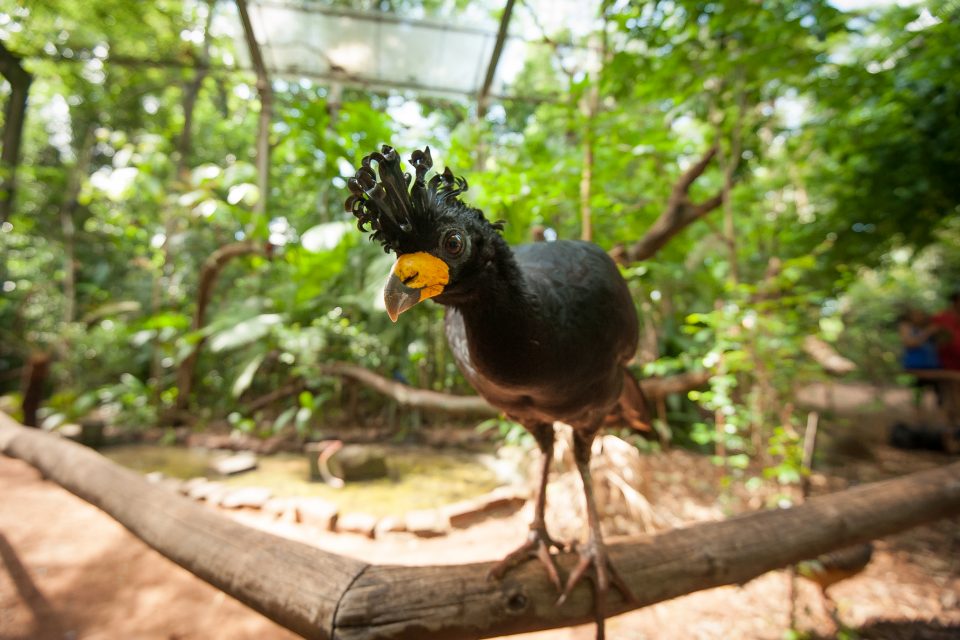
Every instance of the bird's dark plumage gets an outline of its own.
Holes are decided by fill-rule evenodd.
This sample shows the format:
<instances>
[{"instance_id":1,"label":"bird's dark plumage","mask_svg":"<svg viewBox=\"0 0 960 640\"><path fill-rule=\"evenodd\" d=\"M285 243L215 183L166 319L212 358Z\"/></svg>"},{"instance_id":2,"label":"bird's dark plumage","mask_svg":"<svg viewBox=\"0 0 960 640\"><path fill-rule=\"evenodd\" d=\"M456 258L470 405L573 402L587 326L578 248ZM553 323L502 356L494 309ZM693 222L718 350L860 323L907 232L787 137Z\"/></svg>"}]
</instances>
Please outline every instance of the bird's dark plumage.
<instances>
[{"instance_id":1,"label":"bird's dark plumage","mask_svg":"<svg viewBox=\"0 0 960 640\"><path fill-rule=\"evenodd\" d=\"M569 578L562 600L592 565L597 573L597 612L602 636L602 599L611 580L626 595L629 591L608 564L600 533L589 473L590 443L607 416L621 405L636 417L645 414L641 391L625 366L637 349L638 333L636 313L628 288L613 260L595 244L571 241L543 242L510 248L500 234L502 224L489 222L482 212L463 203L458 196L467 189L466 181L447 170L426 180L426 172L433 166L429 150L416 151L410 159L416 175L403 174L397 152L385 145L381 152L367 156L349 186L351 194L345 205L358 219L361 231L369 224L374 239L399 255L383 294L391 319L428 297L447 307L446 331L449 344L464 375L482 396L533 433L543 454L542 474L530 539L492 572L498 576L530 555L540 557L557 586L560 580L548 550L554 545L543 524L547 472L553 449L553 422L560 421L573 426L575 458L584 483L591 534L581 553L582 560Z\"/></svg>"},{"instance_id":2,"label":"bird's dark plumage","mask_svg":"<svg viewBox=\"0 0 960 640\"><path fill-rule=\"evenodd\" d=\"M447 337L459 366L476 390L493 404L518 421L563 422L575 427L597 425L610 411L620 395L626 363L634 356L637 343L637 320L629 292L614 263L598 246L589 243L562 241L518 246L514 251L500 242L498 260L515 263L515 277L497 282L501 275L492 268L487 275L491 282L481 288L482 295L472 296L451 307L446 316Z\"/></svg>"}]
</instances>

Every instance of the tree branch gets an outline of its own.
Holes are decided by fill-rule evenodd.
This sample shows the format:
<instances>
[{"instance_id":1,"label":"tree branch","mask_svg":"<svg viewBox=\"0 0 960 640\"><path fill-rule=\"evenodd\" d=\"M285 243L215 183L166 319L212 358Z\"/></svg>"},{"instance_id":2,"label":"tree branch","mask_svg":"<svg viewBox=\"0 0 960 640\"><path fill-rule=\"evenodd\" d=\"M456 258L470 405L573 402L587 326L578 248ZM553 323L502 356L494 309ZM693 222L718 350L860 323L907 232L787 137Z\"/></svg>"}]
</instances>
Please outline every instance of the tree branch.
<instances>
[{"instance_id":1,"label":"tree branch","mask_svg":"<svg viewBox=\"0 0 960 640\"><path fill-rule=\"evenodd\" d=\"M264 246L262 242L247 240L232 243L222 246L209 255L202 266L198 288L197 299L191 330L198 331L205 325L207 308L212 297L216 281L221 271L232 259L246 255L264 253ZM175 411L182 411L187 407L192 388L196 365L202 346L207 338L201 337L187 357L181 362L177 372L177 381L178 393Z\"/></svg>"},{"instance_id":2,"label":"tree branch","mask_svg":"<svg viewBox=\"0 0 960 640\"><path fill-rule=\"evenodd\" d=\"M417 388L387 378L360 366L344 362L322 365L321 370L326 374L352 378L393 399L402 405L453 412L476 413L491 415L496 415L499 411L479 396L461 396ZM709 380L710 374L706 371L694 371L661 378L648 378L640 381L640 385L645 397L652 401L674 393L681 393L701 387Z\"/></svg>"},{"instance_id":3,"label":"tree branch","mask_svg":"<svg viewBox=\"0 0 960 640\"><path fill-rule=\"evenodd\" d=\"M417 566L371 565L245 527L166 490L109 461L92 450L41 431L25 428L0 412L0 451L34 465L48 478L105 511L150 546L204 580L285 627L308 638L345 640L402 638L437 639L479 638L579 624L593 619L592 589L581 583L562 607L555 606L557 593L539 563L522 564L501 581L487 580L490 562L450 566ZM613 593L606 611L612 615L703 589L729 584L742 584L766 572L836 549L891 534L934 520L960 514L960 462L946 466L811 499L798 507L757 512L718 522L705 523L609 545L611 559L638 600L629 604ZM567 552L558 558L562 571L570 571L577 559Z\"/></svg>"},{"instance_id":4,"label":"tree branch","mask_svg":"<svg viewBox=\"0 0 960 640\"><path fill-rule=\"evenodd\" d=\"M714 144L700 159L683 173L674 185L666 206L656 221L652 224L643 237L628 248L618 247L610 252L620 262L634 262L651 258L673 237L689 225L720 206L725 199L722 191L699 203L692 203L689 198L689 191L692 185L704 172L718 152L718 145Z\"/></svg>"},{"instance_id":5,"label":"tree branch","mask_svg":"<svg viewBox=\"0 0 960 640\"><path fill-rule=\"evenodd\" d=\"M480 396L459 396L426 389L420 389L387 378L360 366L343 362L321 365L321 370L324 374L351 378L393 399L402 405L456 412L495 415L499 412Z\"/></svg>"}]
</instances>

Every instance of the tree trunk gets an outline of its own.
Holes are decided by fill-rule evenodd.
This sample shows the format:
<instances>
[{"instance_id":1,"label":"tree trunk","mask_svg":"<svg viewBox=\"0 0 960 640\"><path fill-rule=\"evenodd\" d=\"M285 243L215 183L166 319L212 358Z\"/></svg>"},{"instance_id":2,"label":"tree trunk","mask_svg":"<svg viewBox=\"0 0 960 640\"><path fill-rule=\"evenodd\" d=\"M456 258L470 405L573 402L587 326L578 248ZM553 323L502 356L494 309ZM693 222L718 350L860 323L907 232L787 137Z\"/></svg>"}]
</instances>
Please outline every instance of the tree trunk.
<instances>
[{"instance_id":1,"label":"tree trunk","mask_svg":"<svg viewBox=\"0 0 960 640\"><path fill-rule=\"evenodd\" d=\"M93 154L94 143L93 126L84 135L77 153L76 163L68 172L67 184L60 210L61 232L63 237L64 261L64 274L63 289L65 301L63 320L66 324L75 321L77 300L76 285L76 274L77 270L76 253L76 213L79 206L79 196L84 182L88 176Z\"/></svg>"},{"instance_id":2,"label":"tree trunk","mask_svg":"<svg viewBox=\"0 0 960 640\"><path fill-rule=\"evenodd\" d=\"M36 466L48 478L111 515L147 544L209 583L285 627L308 638L349 640L405 638L436 639L480 638L567 626L594 620L593 590L588 583L579 585L561 608L556 605L556 590L539 563L531 562L516 568L501 582L487 579L492 562L444 566L371 565L248 528L153 484L86 448L44 432L24 428L0 412L0 451ZM610 593L606 614L614 615L692 592L728 584L742 584L762 574L840 548L888 535L934 520L960 514L960 462L815 498L793 508L762 511L608 545L609 556L637 600L626 603L616 592ZM572 553L561 553L557 562L568 573L578 560Z\"/></svg>"},{"instance_id":3,"label":"tree trunk","mask_svg":"<svg viewBox=\"0 0 960 640\"><path fill-rule=\"evenodd\" d=\"M30 427L35 427L39 426L37 414L43 398L45 384L48 377L51 358L50 354L43 352L35 352L30 354L26 364L23 369L21 383L23 424Z\"/></svg>"},{"instance_id":4,"label":"tree trunk","mask_svg":"<svg viewBox=\"0 0 960 640\"><path fill-rule=\"evenodd\" d=\"M192 146L193 124L193 115L200 92L209 71L210 32L216 3L211 1L208 5L208 12L204 26L203 37L199 59L195 67L193 78L183 88L183 93L181 102L184 122L176 143L174 173L168 190L174 194L189 183L189 160ZM164 292L169 274L172 269L174 258L171 248L171 239L177 230L177 204L169 197L163 209L164 233L161 248L163 258L159 273L153 283L151 298L151 313L157 313L162 305L165 297ZM155 350L151 365L150 377L156 379L161 375L160 355L159 350Z\"/></svg>"},{"instance_id":5,"label":"tree trunk","mask_svg":"<svg viewBox=\"0 0 960 640\"><path fill-rule=\"evenodd\" d=\"M11 89L4 111L3 149L0 153L0 210L0 224L8 220L12 211L16 186L16 175L19 164L23 131L25 123L29 89L33 76L23 69L20 58L11 52L0 41L0 72L9 82Z\"/></svg>"},{"instance_id":6,"label":"tree trunk","mask_svg":"<svg viewBox=\"0 0 960 640\"><path fill-rule=\"evenodd\" d=\"M594 163L594 123L599 104L599 78L595 78L581 107L585 122L585 126L583 142L583 156L579 189L581 226L581 240L592 241L593 233L591 198Z\"/></svg>"},{"instance_id":7,"label":"tree trunk","mask_svg":"<svg viewBox=\"0 0 960 640\"><path fill-rule=\"evenodd\" d=\"M253 209L256 219L265 224L262 218L266 211L269 192L270 164L271 148L269 139L273 108L273 91L259 45L256 40L250 19L246 0L236 0L238 11L257 80L256 84L260 103L255 162L257 170L259 197Z\"/></svg>"}]
</instances>

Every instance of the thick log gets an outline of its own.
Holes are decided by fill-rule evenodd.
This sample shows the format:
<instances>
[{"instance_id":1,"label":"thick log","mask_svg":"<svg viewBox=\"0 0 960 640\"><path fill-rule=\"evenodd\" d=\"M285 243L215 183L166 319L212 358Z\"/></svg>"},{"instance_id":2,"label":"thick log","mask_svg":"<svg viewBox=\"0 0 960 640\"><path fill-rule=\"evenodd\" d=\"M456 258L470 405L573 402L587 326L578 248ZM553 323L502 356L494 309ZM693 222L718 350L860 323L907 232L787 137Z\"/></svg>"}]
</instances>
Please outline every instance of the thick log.
<instances>
[{"instance_id":1,"label":"thick log","mask_svg":"<svg viewBox=\"0 0 960 640\"><path fill-rule=\"evenodd\" d=\"M153 548L207 582L282 625L306 637L328 638L332 636L334 615L341 596L366 565L362 562L339 556L242 526L207 509L198 507L185 497L149 483L139 474L114 464L90 449L44 432L22 427L0 412L0 452L23 460L38 468L46 477L104 511Z\"/></svg>"},{"instance_id":2,"label":"thick log","mask_svg":"<svg viewBox=\"0 0 960 640\"><path fill-rule=\"evenodd\" d=\"M403 638L438 639L480 638L584 623L593 619L590 584L580 584L562 608L555 606L556 592L539 563L527 563L510 572L503 581L489 581L486 576L493 563L413 567L370 565L244 527L144 480L80 445L22 426L0 412L0 451L33 464L48 478L105 511L162 554L276 622L308 638L347 640ZM638 600L627 604L614 593L607 607L611 615L719 585L741 584L766 572L840 548L874 539L934 520L960 514L960 462L950 465L815 498L795 508L759 512L608 545L612 560ZM560 567L568 572L576 560L570 553L559 556Z\"/></svg>"}]
</instances>

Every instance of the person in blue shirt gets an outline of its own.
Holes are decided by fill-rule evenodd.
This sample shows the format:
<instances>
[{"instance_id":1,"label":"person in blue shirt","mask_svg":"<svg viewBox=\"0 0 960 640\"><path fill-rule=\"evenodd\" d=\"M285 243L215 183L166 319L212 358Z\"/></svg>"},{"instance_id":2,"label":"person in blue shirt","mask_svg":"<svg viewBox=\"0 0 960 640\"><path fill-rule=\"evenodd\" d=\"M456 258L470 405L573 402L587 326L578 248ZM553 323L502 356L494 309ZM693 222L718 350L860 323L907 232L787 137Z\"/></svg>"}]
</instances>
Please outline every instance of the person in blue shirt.
<instances>
[{"instance_id":1,"label":"person in blue shirt","mask_svg":"<svg viewBox=\"0 0 960 640\"><path fill-rule=\"evenodd\" d=\"M915 401L916 409L921 407L924 387L930 387L935 393L938 405L942 406L945 398L944 385L937 380L924 377L920 372L942 369L942 364L938 355L938 347L937 343L942 327L932 322L930 316L925 312L916 308L909 308L901 314L898 320L898 331L903 347L901 358L901 364L905 371L917 373Z\"/></svg>"},{"instance_id":2,"label":"person in blue shirt","mask_svg":"<svg viewBox=\"0 0 960 640\"><path fill-rule=\"evenodd\" d=\"M938 325L932 323L929 315L920 309L912 308L901 314L898 324L898 330L903 346L901 362L904 369L938 369L942 367L938 356L936 338L941 329Z\"/></svg>"}]
</instances>

